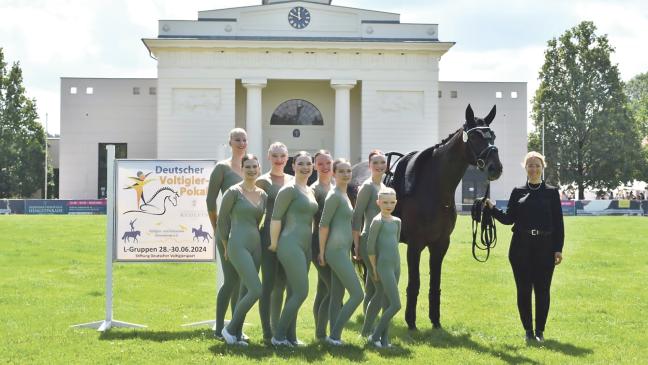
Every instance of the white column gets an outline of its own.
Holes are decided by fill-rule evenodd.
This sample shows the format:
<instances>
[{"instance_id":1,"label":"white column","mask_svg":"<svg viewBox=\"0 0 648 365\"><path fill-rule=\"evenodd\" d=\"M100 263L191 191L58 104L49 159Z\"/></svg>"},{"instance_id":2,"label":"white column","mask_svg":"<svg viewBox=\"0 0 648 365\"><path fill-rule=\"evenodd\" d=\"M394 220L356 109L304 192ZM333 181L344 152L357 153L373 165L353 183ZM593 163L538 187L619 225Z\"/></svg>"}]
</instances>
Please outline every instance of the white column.
<instances>
[{"instance_id":1,"label":"white column","mask_svg":"<svg viewBox=\"0 0 648 365\"><path fill-rule=\"evenodd\" d=\"M248 136L248 153L252 153L262 160L263 152L263 140L262 117L262 90L267 84L267 79L242 79L242 85L247 89L246 112L246 129Z\"/></svg>"},{"instance_id":2,"label":"white column","mask_svg":"<svg viewBox=\"0 0 648 365\"><path fill-rule=\"evenodd\" d=\"M350 153L350 91L356 84L356 80L331 80L331 86L335 91L335 113L334 136L334 149L333 153L336 158L341 157L349 159L351 158Z\"/></svg>"}]
</instances>

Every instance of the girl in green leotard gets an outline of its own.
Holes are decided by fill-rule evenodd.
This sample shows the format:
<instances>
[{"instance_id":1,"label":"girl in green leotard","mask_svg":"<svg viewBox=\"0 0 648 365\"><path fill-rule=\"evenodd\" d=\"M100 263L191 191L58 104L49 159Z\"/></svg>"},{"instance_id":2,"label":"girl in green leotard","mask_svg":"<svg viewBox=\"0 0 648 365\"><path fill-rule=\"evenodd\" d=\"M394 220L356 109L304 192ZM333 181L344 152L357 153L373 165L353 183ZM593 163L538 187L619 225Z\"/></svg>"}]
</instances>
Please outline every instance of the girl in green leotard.
<instances>
[{"instance_id":1,"label":"girl in green leotard","mask_svg":"<svg viewBox=\"0 0 648 365\"><path fill-rule=\"evenodd\" d=\"M313 310L315 322L315 334L317 339L324 340L327 336L327 325L329 321L330 286L331 272L329 266L320 266L318 262L319 251L319 229L316 225L313 230L312 243L312 260L318 272L318 277L316 293L314 301ZM325 150L321 150L316 153L314 158L315 168L318 174L318 180L311 184L311 187L318 203L318 210L315 216L314 222L318 224L320 220L326 197L333 184L332 179L332 158L330 152Z\"/></svg>"},{"instance_id":2,"label":"girl in green leotard","mask_svg":"<svg viewBox=\"0 0 648 365\"><path fill-rule=\"evenodd\" d=\"M275 199L280 189L294 180L293 176L283 172L288 159L288 149L282 142L275 142L268 149L268 159L271 165L271 170L257 179L256 185L265 191L268 196L264 220L261 231L262 252L261 250L262 293L259 303L259 310L262 326L264 341L269 342L273 335L273 331L276 327L283 302L283 295L285 288L285 275L282 268L279 264L276 253L272 252L267 249L270 245L270 225Z\"/></svg>"},{"instance_id":3,"label":"girl in green leotard","mask_svg":"<svg viewBox=\"0 0 648 365\"><path fill-rule=\"evenodd\" d=\"M380 209L380 213L374 217L370 225L367 242L368 255L372 272L372 280L376 283L377 292L383 292L384 296L381 301L385 307L381 318L373 333L367 339L377 347L390 347L388 331L390 321L401 308L398 286L400 274L400 259L398 245L400 239L401 223L400 219L391 215L397 203L395 190L388 188L384 188L379 192L377 205ZM379 299L374 297L371 301Z\"/></svg>"},{"instance_id":4,"label":"girl in green leotard","mask_svg":"<svg viewBox=\"0 0 648 365\"><path fill-rule=\"evenodd\" d=\"M247 346L247 342L242 340L242 329L245 317L249 310L261 295L261 283L258 276L258 272L261 260L261 243L259 225L264 212L267 198L266 192L254 185L260 169L257 157L253 155L245 155L242 159L242 167L244 174L244 181L228 189L223 198L218 218L218 227L223 249L223 256L225 260L231 263L240 278L242 285L246 288L246 292L238 301L229 324L223 328L221 333L227 344L237 344Z\"/></svg>"},{"instance_id":5,"label":"girl in green leotard","mask_svg":"<svg viewBox=\"0 0 648 365\"><path fill-rule=\"evenodd\" d=\"M232 156L230 159L218 162L211 174L208 187L208 191L206 200L209 218L213 229L218 253L223 272L223 286L218 290L216 305L216 316L214 329L217 337L221 337L221 333L223 328L225 315L227 310L228 302L230 302L232 314L234 311L236 302L238 298L239 279L234 268L231 263L224 260L222 253L222 242L218 235L217 222L217 205L216 203L219 192L224 194L232 185L239 183L242 179L242 174L241 161L246 152L247 146L247 135L244 129L236 128L230 132L229 141Z\"/></svg>"},{"instance_id":6,"label":"girl in green leotard","mask_svg":"<svg viewBox=\"0 0 648 365\"><path fill-rule=\"evenodd\" d=\"M366 336L373 331L373 324L376 316L380 310L381 306L380 301L373 301L374 305L370 309L369 304L373 297L382 298L381 292L377 295L375 285L371 279L372 274L372 269L369 263L366 244L369 227L372 220L380 211L376 204L378 191L383 187L382 178L386 168L386 160L384 154L378 150L374 150L369 155L369 167L371 171L371 178L367 180L361 185L359 189L353 216L353 232L355 248L355 256L361 258L367 271L365 282L365 294L363 304L363 311L365 315L365 324L362 330L362 335Z\"/></svg>"},{"instance_id":7,"label":"girl in green leotard","mask_svg":"<svg viewBox=\"0 0 648 365\"><path fill-rule=\"evenodd\" d=\"M283 187L279 192L275 201L270 229L271 245L269 249L277 254L279 260L285 272L288 286L288 295L273 337L271 341L273 345L292 346L302 345L296 336L296 321L299 308L307 298L308 290L308 271L311 254L311 241L313 217L319 207L311 189L307 186L307 182L313 170L313 165L311 157L307 152L301 151L294 158L293 166L295 173L295 183Z\"/></svg>"},{"instance_id":8,"label":"girl in green leotard","mask_svg":"<svg viewBox=\"0 0 648 365\"><path fill-rule=\"evenodd\" d=\"M325 339L330 345L342 345L341 334L344 326L362 301L363 295L362 288L350 258L350 251L353 240L351 221L354 212L346 192L348 183L351 179L351 165L345 159L337 159L333 164L336 185L334 189L330 191L326 198L319 227L320 250L319 261L321 266L329 265L332 273L331 280L329 315L333 323L330 336ZM349 297L346 303L341 308L336 304L342 299L345 289L349 292Z\"/></svg>"}]
</instances>

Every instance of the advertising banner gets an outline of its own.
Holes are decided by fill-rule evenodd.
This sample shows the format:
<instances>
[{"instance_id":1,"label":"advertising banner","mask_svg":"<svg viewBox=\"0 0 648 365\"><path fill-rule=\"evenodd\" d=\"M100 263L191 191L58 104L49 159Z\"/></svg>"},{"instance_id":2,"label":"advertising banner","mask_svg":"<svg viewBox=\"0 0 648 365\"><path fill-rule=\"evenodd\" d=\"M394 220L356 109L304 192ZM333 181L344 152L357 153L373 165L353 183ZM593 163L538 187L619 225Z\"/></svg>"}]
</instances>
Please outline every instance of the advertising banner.
<instances>
[{"instance_id":1,"label":"advertising banner","mask_svg":"<svg viewBox=\"0 0 648 365\"><path fill-rule=\"evenodd\" d=\"M580 200L576 202L576 214L579 215L643 215L642 202L637 200Z\"/></svg>"},{"instance_id":2,"label":"advertising banner","mask_svg":"<svg viewBox=\"0 0 648 365\"><path fill-rule=\"evenodd\" d=\"M100 200L70 200L67 202L68 210L68 214L106 214L106 202L105 198Z\"/></svg>"},{"instance_id":3,"label":"advertising banner","mask_svg":"<svg viewBox=\"0 0 648 365\"><path fill-rule=\"evenodd\" d=\"M25 200L25 214L68 214L68 210L67 201L61 200L46 200L41 199L37 200Z\"/></svg>"},{"instance_id":4,"label":"advertising banner","mask_svg":"<svg viewBox=\"0 0 648 365\"><path fill-rule=\"evenodd\" d=\"M576 206L575 201L571 200L563 200L562 202L561 200L561 205L563 216L571 216L576 215Z\"/></svg>"},{"instance_id":5,"label":"advertising banner","mask_svg":"<svg viewBox=\"0 0 648 365\"><path fill-rule=\"evenodd\" d=\"M215 257L214 238L206 206L206 198L210 175L217 161L210 160L116 160L115 227L114 260L134 262L196 262L213 261Z\"/></svg>"}]
</instances>

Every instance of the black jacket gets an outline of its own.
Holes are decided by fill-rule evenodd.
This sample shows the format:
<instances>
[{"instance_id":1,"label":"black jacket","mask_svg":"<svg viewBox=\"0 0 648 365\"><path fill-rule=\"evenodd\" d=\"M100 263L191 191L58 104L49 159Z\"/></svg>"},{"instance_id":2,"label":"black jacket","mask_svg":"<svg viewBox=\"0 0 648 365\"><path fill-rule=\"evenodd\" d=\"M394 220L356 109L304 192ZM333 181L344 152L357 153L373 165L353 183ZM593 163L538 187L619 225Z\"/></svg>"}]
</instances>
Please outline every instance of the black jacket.
<instances>
[{"instance_id":1,"label":"black jacket","mask_svg":"<svg viewBox=\"0 0 648 365\"><path fill-rule=\"evenodd\" d=\"M514 188L509 199L506 212L505 212L493 206L493 216L503 224L508 225L513 224L512 231L517 232L522 232L536 229L545 233L550 232L551 240L554 252L562 252L564 241L564 227L560 196L557 188L546 184L543 181L538 187L531 185L531 189L528 184Z\"/></svg>"}]
</instances>

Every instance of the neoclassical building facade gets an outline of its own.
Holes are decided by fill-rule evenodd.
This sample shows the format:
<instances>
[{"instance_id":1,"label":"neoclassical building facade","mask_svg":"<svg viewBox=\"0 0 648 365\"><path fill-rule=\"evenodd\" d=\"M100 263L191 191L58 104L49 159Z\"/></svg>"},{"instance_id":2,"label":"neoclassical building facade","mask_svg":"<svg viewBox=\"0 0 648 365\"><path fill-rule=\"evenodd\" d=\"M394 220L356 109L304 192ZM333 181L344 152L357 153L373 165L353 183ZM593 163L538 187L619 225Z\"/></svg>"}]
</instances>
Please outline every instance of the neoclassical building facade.
<instances>
[{"instance_id":1,"label":"neoclassical building facade","mask_svg":"<svg viewBox=\"0 0 648 365\"><path fill-rule=\"evenodd\" d=\"M225 158L228 131L237 126L248 130L249 151L261 156L273 141L283 141L291 151L329 149L337 157L347 157L355 164L373 149L408 152L434 144L463 123L463 110L470 102L478 115L487 113L494 103L499 106L495 125L511 135L511 143L498 139L506 174L512 172L510 183L506 178L492 186L493 196L507 192L520 174L507 169L507 155L515 156L515 165L526 150L526 83L467 83L439 82L439 60L455 43L440 41L438 25L401 23L399 14L331 5L331 1L280 1L264 0L257 6L200 11L196 20L159 20L157 37L141 39L157 65L157 79L119 79L63 78L61 82L61 197L90 198L101 196L101 143L121 143L128 158L184 159L189 158ZM458 189L457 199L460 203L464 194ZM79 155L81 148L90 152Z\"/></svg>"}]
</instances>

